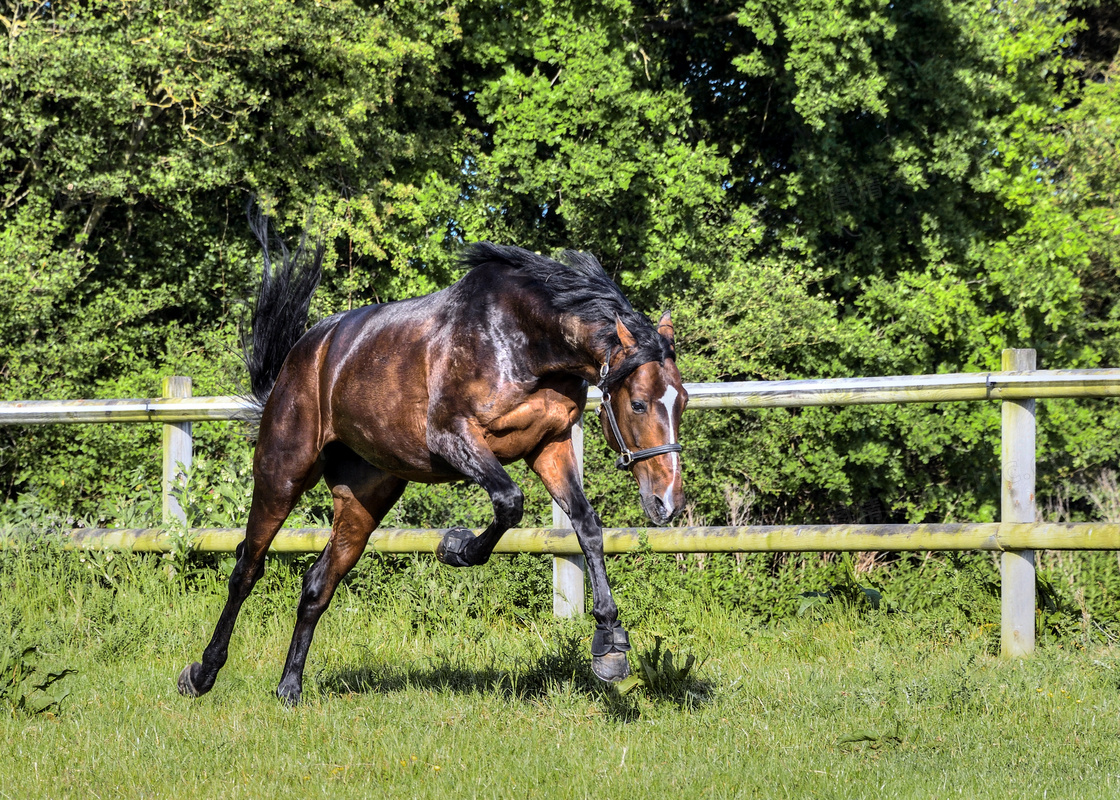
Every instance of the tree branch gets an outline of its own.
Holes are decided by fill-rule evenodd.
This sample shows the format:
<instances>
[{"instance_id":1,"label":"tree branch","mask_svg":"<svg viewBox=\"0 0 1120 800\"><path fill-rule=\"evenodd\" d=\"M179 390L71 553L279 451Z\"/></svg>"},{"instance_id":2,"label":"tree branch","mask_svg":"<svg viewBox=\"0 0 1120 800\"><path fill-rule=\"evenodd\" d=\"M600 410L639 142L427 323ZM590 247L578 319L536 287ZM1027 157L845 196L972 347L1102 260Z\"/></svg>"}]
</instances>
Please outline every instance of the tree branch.
<instances>
[{"instance_id":1,"label":"tree branch","mask_svg":"<svg viewBox=\"0 0 1120 800\"><path fill-rule=\"evenodd\" d=\"M692 30L710 25L722 24L738 20L739 12L730 12L700 23L682 20L671 20L649 19L642 25L648 30L662 31L679 30Z\"/></svg>"},{"instance_id":2,"label":"tree branch","mask_svg":"<svg viewBox=\"0 0 1120 800\"><path fill-rule=\"evenodd\" d=\"M71 246L72 251L80 252L85 244L100 221L112 198L101 196L94 202L82 231L76 236ZM145 136L150 129L153 121L159 113L159 109L150 117L142 116L133 123L130 138L123 157L122 167L126 167L139 148Z\"/></svg>"}]
</instances>

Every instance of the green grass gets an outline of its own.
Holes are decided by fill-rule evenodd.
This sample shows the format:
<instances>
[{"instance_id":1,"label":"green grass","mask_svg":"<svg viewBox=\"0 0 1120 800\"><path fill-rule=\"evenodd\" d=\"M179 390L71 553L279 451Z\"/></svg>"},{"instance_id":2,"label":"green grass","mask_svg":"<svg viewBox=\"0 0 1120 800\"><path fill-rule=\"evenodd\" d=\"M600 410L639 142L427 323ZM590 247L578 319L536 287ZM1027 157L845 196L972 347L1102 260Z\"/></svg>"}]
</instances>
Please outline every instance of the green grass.
<instances>
[{"instance_id":1,"label":"green grass","mask_svg":"<svg viewBox=\"0 0 1120 800\"><path fill-rule=\"evenodd\" d=\"M992 656L994 624L944 606L941 617L852 601L815 604L804 614L768 618L680 594L624 612L637 650L651 649L657 634L679 659L692 652L699 661L685 681L621 696L595 682L588 667L591 621L557 621L538 611L509 613L488 599L503 592L495 580L512 570L509 562L453 575L423 559L401 562L395 584L369 571L341 591L320 626L309 660L303 705L287 710L273 696L292 627L300 571L275 563L242 614L227 664L211 694L192 702L177 695L174 682L182 666L199 656L224 598L219 566L169 578L169 562L124 555L87 557L47 550L0 553L0 614L16 638L39 644L42 661L78 670L58 683L70 691L56 712L0 715L0 797L852 797L1113 797L1120 789L1120 649L1108 640L1072 633L1044 638L1034 657L1009 663Z\"/></svg>"}]
</instances>

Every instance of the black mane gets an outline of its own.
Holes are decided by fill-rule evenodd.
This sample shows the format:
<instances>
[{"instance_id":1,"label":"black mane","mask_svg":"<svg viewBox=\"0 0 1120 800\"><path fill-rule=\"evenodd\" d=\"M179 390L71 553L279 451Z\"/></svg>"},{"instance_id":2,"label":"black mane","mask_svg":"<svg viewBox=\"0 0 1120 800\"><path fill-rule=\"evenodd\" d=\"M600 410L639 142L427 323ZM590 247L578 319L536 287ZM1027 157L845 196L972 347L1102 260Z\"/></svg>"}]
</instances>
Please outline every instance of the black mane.
<instances>
[{"instance_id":1,"label":"black mane","mask_svg":"<svg viewBox=\"0 0 1120 800\"><path fill-rule=\"evenodd\" d=\"M611 390L640 365L654 361L661 363L676 356L670 343L656 331L647 318L635 310L593 255L581 251L565 250L556 260L519 248L483 242L470 245L461 256L462 263L472 270L500 265L531 277L537 290L544 294L558 314L571 314L590 324L598 326L594 335L599 348L610 351L621 347L615 324L617 316L637 340L637 349L610 372L605 389Z\"/></svg>"}]
</instances>

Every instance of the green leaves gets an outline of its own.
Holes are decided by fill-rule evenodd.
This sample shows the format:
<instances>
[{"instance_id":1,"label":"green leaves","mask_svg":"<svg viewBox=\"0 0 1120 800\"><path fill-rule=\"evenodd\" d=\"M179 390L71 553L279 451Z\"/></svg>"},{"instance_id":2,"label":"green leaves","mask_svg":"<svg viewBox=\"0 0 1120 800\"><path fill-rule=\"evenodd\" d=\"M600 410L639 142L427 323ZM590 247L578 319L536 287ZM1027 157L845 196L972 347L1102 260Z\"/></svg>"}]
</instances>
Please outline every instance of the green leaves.
<instances>
[{"instance_id":1,"label":"green leaves","mask_svg":"<svg viewBox=\"0 0 1120 800\"><path fill-rule=\"evenodd\" d=\"M4 641L0 641L0 702L5 702L17 714L34 715L52 711L58 711L61 703L70 692L55 685L77 671L69 668L54 669L43 667L38 645L25 643L21 640L17 629L10 632Z\"/></svg>"},{"instance_id":2,"label":"green leaves","mask_svg":"<svg viewBox=\"0 0 1120 800\"><path fill-rule=\"evenodd\" d=\"M475 97L487 144L477 155L477 167L463 219L468 230L481 228L498 239L545 249L575 246L595 252L611 272L622 271L621 281L640 296L656 293L656 283L671 276L707 274L707 264L688 255L699 246L703 230L695 215L719 208L726 165L710 146L690 135L688 99L681 88L656 79L631 23L637 11L631 3L591 4L549 2L520 17L484 3L472 10L472 29L485 44L467 54L485 63L498 58L489 45L499 41L508 55L500 67L482 75Z\"/></svg>"},{"instance_id":3,"label":"green leaves","mask_svg":"<svg viewBox=\"0 0 1120 800\"><path fill-rule=\"evenodd\" d=\"M1006 346L1035 346L1043 367L1098 367L1120 361L1120 234L1115 51L1098 7L1021 1L992 10L965 0L888 3L881 0L753 0L713 3L554 0L529 6L480 0L436 8L424 2L277 4L261 0L39 5L12 1L0 8L9 35L0 56L0 374L5 398L152 395L162 373L187 369L211 394L240 392L235 331L256 276L256 255L240 217L248 197L257 196L287 235L308 227L328 245L326 276L313 308L318 315L437 290L457 277L455 252L464 241L489 240L550 252L571 246L595 253L639 308L653 316L672 306L685 380L743 380L988 370ZM688 416L688 478L696 515L714 523L727 514L723 486L752 483L758 519L826 522L872 505L893 519L991 518L995 509L990 408L936 407ZM40 492L41 501L91 511L153 463L147 432L21 432L0 430L0 493ZM1069 408L1050 403L1040 413L1040 494L1115 459L1115 411L1102 404ZM592 489L607 518L631 521L635 507L619 475ZM215 433L206 443L216 459L236 460L242 447Z\"/></svg>"},{"instance_id":4,"label":"green leaves","mask_svg":"<svg viewBox=\"0 0 1120 800\"><path fill-rule=\"evenodd\" d=\"M673 653L668 648L662 649L662 637L654 636L654 647L644 653L636 652L640 670L616 685L618 693L624 696L640 686L655 696L687 696L691 690L698 688L693 680L689 680L689 674L696 661L694 654L689 654L682 665L675 664Z\"/></svg>"},{"instance_id":5,"label":"green leaves","mask_svg":"<svg viewBox=\"0 0 1120 800\"><path fill-rule=\"evenodd\" d=\"M863 729L838 737L837 744L861 744L866 743L869 748L874 750L886 745L900 745L904 740L901 729L901 722L896 719L895 731L890 734L882 734L873 730Z\"/></svg>"}]
</instances>

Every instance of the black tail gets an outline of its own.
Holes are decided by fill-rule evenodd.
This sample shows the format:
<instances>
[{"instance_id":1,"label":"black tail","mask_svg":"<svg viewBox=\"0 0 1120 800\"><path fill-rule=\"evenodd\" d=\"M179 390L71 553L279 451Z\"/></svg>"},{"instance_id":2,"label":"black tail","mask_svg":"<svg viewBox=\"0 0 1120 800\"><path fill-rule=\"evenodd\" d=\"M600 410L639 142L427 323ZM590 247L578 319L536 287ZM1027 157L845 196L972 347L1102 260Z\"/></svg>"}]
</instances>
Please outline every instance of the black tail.
<instances>
[{"instance_id":1,"label":"black tail","mask_svg":"<svg viewBox=\"0 0 1120 800\"><path fill-rule=\"evenodd\" d=\"M307 257L305 232L293 254L279 238L270 236L267 218L255 206L249 209L249 228L262 247L263 267L262 281L251 319L251 332L243 341L244 356L250 375L250 387L253 398L263 406L270 393L288 354L306 330L311 299L321 279L324 248L321 242L317 244L313 256ZM274 269L269 242L280 252L280 265Z\"/></svg>"}]
</instances>

